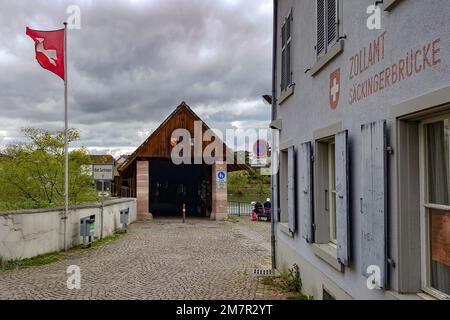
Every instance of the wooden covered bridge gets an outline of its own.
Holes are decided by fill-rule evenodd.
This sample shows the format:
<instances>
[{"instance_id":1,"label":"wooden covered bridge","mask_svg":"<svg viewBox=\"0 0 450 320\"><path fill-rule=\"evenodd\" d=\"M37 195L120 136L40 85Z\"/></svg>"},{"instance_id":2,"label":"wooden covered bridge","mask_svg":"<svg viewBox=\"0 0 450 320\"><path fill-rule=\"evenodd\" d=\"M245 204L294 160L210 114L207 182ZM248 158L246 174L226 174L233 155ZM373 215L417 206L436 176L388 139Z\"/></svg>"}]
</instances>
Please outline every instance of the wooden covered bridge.
<instances>
[{"instance_id":1,"label":"wooden covered bridge","mask_svg":"<svg viewBox=\"0 0 450 320\"><path fill-rule=\"evenodd\" d=\"M194 148L196 143L201 143L202 154L209 144L216 142L213 138L211 142L195 139L190 140L192 159L191 164L183 164L177 165L173 163L171 156L173 148L180 142L173 134L176 129L185 129L194 137L195 121L201 121L201 137L209 128L192 110L186 103L182 102L152 134L118 168L119 176L116 182L119 186L127 187L136 195L138 215L140 219L145 219L151 215L158 216L169 216L180 215L184 203L188 216L207 217L218 220L227 219L227 172L250 169L246 164L238 164L232 150L226 146L224 142L220 141L223 148L223 155L234 159L233 164L226 164L223 159L218 159L212 164L207 164L202 159L201 164L194 164Z\"/></svg>"}]
</instances>

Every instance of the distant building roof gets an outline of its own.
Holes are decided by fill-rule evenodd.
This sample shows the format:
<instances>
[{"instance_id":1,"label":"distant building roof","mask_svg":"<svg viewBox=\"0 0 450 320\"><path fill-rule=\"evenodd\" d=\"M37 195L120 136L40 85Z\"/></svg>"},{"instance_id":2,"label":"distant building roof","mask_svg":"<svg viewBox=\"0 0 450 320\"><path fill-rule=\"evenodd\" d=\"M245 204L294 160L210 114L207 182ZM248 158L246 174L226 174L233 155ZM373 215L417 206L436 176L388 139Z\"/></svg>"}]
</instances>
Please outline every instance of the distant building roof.
<instances>
[{"instance_id":1,"label":"distant building roof","mask_svg":"<svg viewBox=\"0 0 450 320\"><path fill-rule=\"evenodd\" d=\"M111 155L105 154L107 155L90 155L90 156L92 163L97 164L114 164L115 162L115 160L113 156Z\"/></svg>"}]
</instances>

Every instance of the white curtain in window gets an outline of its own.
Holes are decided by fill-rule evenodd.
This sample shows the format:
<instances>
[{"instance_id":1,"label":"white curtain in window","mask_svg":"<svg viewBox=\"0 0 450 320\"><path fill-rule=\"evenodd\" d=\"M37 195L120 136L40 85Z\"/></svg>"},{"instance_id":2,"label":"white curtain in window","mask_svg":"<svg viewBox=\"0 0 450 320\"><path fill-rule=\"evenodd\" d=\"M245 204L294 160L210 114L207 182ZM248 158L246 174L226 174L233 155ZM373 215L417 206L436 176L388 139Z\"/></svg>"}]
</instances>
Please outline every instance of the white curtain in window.
<instances>
[{"instance_id":1,"label":"white curtain in window","mask_svg":"<svg viewBox=\"0 0 450 320\"><path fill-rule=\"evenodd\" d=\"M428 148L427 153L428 189L428 200L429 204L449 205L449 140L449 121L445 120L427 125L427 144ZM431 261L430 265L431 269L431 286L440 291L450 295L450 212L434 210L429 210L430 226L430 239Z\"/></svg>"},{"instance_id":2,"label":"white curtain in window","mask_svg":"<svg viewBox=\"0 0 450 320\"><path fill-rule=\"evenodd\" d=\"M448 136L449 132L448 121L440 121L427 126L428 164L428 187L429 197L428 202L433 204L446 205L450 205L449 198L449 145Z\"/></svg>"}]
</instances>

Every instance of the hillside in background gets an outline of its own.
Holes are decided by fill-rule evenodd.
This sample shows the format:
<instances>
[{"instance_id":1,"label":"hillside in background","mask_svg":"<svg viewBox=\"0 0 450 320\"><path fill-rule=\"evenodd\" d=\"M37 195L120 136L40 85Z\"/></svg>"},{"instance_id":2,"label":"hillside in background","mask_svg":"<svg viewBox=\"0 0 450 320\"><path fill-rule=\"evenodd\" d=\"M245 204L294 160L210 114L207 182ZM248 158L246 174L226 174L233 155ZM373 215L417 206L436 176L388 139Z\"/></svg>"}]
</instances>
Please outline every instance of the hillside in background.
<instances>
[{"instance_id":1,"label":"hillside in background","mask_svg":"<svg viewBox=\"0 0 450 320\"><path fill-rule=\"evenodd\" d=\"M270 180L270 176L265 176L261 175L259 168L254 170L231 172L228 177L228 200L238 202L246 202L257 201L264 202L266 199L271 197Z\"/></svg>"}]
</instances>

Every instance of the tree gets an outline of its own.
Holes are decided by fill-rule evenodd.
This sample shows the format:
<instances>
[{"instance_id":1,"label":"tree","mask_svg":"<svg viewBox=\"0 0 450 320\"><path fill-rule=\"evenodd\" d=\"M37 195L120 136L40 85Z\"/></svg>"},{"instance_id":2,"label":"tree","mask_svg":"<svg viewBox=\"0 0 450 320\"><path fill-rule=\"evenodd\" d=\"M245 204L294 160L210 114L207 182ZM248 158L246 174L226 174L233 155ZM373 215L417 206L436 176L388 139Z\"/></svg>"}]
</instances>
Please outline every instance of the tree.
<instances>
[{"instance_id":1,"label":"tree","mask_svg":"<svg viewBox=\"0 0 450 320\"><path fill-rule=\"evenodd\" d=\"M29 128L22 130L28 141L24 143L11 144L2 150L0 158L0 209L38 208L59 206L64 203L64 131L53 131ZM86 150L82 148L70 151L69 156L69 203L73 205L98 199L97 197L88 168L91 163L90 158ZM73 142L79 139L79 132L71 128L68 132L68 142Z\"/></svg>"}]
</instances>

